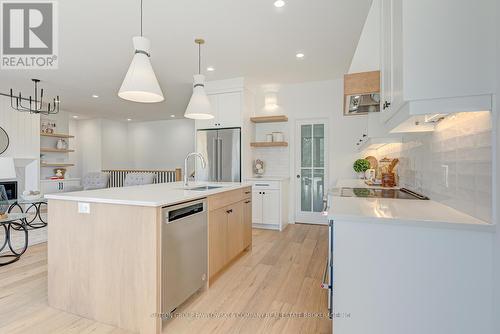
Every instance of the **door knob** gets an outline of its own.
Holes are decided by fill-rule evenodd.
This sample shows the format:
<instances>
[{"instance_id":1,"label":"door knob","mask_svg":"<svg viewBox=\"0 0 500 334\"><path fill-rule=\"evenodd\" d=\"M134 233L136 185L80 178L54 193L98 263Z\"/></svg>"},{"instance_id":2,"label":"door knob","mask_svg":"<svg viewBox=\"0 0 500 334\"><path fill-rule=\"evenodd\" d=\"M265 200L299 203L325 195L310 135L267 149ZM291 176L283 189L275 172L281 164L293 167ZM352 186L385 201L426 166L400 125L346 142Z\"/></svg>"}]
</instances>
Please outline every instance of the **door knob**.
<instances>
[{"instance_id":1,"label":"door knob","mask_svg":"<svg viewBox=\"0 0 500 334\"><path fill-rule=\"evenodd\" d=\"M296 179L300 179L301 176L299 174L295 176L298 178Z\"/></svg>"}]
</instances>

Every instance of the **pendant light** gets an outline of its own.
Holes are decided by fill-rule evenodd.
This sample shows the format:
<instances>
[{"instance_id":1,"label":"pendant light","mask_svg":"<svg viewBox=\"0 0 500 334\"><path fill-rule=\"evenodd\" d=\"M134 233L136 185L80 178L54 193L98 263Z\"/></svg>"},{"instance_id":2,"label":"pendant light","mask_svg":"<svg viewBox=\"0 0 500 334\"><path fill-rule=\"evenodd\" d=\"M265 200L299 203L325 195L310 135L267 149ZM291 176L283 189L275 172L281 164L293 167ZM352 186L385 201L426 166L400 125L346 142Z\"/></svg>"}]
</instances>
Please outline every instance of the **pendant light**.
<instances>
[{"instance_id":1,"label":"pendant light","mask_svg":"<svg viewBox=\"0 0 500 334\"><path fill-rule=\"evenodd\" d=\"M205 91L205 77L201 73L201 45L206 42L202 39L196 39L195 42L198 46L198 68L199 70L197 75L194 75L193 86L193 93L185 112L184 117L192 119L213 119L214 117L210 103Z\"/></svg>"},{"instance_id":2,"label":"pendant light","mask_svg":"<svg viewBox=\"0 0 500 334\"><path fill-rule=\"evenodd\" d=\"M143 6L142 1L140 1L141 25L141 35L139 36L133 37L133 42L135 53L131 64L126 74L125 78L119 91L118 96L123 99L135 102L146 103L154 103L163 101L164 97L153 69L150 60L150 39L143 37Z\"/></svg>"}]
</instances>

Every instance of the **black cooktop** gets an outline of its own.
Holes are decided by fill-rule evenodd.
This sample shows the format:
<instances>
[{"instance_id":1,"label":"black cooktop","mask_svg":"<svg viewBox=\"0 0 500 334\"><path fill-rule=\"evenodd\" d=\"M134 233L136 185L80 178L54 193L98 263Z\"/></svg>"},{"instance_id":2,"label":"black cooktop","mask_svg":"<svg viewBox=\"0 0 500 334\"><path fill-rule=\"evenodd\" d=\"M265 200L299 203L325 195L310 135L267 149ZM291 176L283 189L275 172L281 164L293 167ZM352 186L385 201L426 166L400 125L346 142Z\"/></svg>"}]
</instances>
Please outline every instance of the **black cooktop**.
<instances>
[{"instance_id":1,"label":"black cooktop","mask_svg":"<svg viewBox=\"0 0 500 334\"><path fill-rule=\"evenodd\" d=\"M427 197L404 188L398 189L391 189L369 188L341 188L341 197L353 197L376 198L403 199L424 200L429 200L429 198Z\"/></svg>"}]
</instances>

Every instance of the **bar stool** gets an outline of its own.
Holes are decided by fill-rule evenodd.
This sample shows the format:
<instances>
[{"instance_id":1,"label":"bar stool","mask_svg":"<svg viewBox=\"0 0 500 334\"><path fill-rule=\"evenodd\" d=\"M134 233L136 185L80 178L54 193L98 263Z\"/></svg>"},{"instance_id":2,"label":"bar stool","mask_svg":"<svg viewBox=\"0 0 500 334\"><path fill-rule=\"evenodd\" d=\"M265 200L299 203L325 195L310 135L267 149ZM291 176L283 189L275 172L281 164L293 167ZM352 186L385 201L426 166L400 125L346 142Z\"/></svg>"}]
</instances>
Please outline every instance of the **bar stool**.
<instances>
[{"instance_id":1,"label":"bar stool","mask_svg":"<svg viewBox=\"0 0 500 334\"><path fill-rule=\"evenodd\" d=\"M0 219L0 226L3 227L5 235L3 243L1 243L0 250L0 266L4 266L18 261L28 248L28 231L26 227L27 223L28 214L20 213L13 213L15 214L10 214L5 218ZM19 231L24 233L24 244L20 251L16 251L13 246L11 236L12 231ZM7 246L11 253L2 254L1 253Z\"/></svg>"}]
</instances>

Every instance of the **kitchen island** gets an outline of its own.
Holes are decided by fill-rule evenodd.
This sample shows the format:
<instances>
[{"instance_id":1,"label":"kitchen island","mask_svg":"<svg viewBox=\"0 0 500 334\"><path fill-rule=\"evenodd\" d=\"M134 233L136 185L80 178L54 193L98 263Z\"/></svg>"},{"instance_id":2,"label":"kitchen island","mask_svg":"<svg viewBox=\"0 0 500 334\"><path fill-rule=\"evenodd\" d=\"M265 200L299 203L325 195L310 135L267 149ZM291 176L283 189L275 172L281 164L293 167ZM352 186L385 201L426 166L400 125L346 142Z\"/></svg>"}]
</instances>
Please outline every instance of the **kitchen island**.
<instances>
[{"instance_id":1,"label":"kitchen island","mask_svg":"<svg viewBox=\"0 0 500 334\"><path fill-rule=\"evenodd\" d=\"M355 334L359 333L386 334L490 333L493 316L492 302L493 280L493 238L496 226L480 220L438 202L429 200L349 197L341 197L340 187L368 187L358 180L339 182L339 188L330 190L328 215L332 231L331 283L333 295L334 332L340 334Z\"/></svg>"},{"instance_id":2,"label":"kitchen island","mask_svg":"<svg viewBox=\"0 0 500 334\"><path fill-rule=\"evenodd\" d=\"M166 246L162 234L164 227L163 208L201 199L208 218L207 235L207 282L206 287L226 267L246 249L251 248L251 187L241 183L225 183L211 184L213 188L201 183L192 183L187 190L181 182L55 194L47 195L49 224L48 235L48 299L51 307L131 331L143 333L161 333L162 319L159 315L165 313L163 296L168 269L163 266Z\"/></svg>"}]
</instances>

